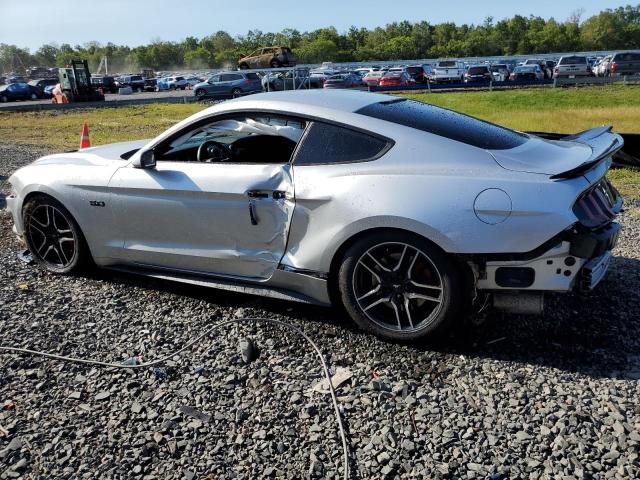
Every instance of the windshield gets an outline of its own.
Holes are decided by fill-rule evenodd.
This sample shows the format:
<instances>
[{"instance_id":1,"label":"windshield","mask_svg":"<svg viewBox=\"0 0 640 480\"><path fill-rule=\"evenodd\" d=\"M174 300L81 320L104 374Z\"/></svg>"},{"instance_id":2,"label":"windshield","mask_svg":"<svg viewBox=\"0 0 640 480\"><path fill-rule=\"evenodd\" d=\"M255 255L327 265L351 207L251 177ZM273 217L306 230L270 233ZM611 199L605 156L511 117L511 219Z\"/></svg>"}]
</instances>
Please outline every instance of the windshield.
<instances>
[{"instance_id":1,"label":"windshield","mask_svg":"<svg viewBox=\"0 0 640 480\"><path fill-rule=\"evenodd\" d=\"M519 66L513 71L517 73L528 72L535 72L535 70L536 70L534 66Z\"/></svg>"},{"instance_id":2,"label":"windshield","mask_svg":"<svg viewBox=\"0 0 640 480\"><path fill-rule=\"evenodd\" d=\"M454 61L443 61L438 63L438 67L447 68L454 67L456 66L456 62Z\"/></svg>"},{"instance_id":3,"label":"windshield","mask_svg":"<svg viewBox=\"0 0 640 480\"><path fill-rule=\"evenodd\" d=\"M468 71L469 74L474 75L483 74L488 72L488 71L487 67L470 67Z\"/></svg>"},{"instance_id":4,"label":"windshield","mask_svg":"<svg viewBox=\"0 0 640 480\"><path fill-rule=\"evenodd\" d=\"M588 63L586 57L578 56L567 56L569 57L564 57L560 60L559 64L561 65L574 64L584 64Z\"/></svg>"}]
</instances>

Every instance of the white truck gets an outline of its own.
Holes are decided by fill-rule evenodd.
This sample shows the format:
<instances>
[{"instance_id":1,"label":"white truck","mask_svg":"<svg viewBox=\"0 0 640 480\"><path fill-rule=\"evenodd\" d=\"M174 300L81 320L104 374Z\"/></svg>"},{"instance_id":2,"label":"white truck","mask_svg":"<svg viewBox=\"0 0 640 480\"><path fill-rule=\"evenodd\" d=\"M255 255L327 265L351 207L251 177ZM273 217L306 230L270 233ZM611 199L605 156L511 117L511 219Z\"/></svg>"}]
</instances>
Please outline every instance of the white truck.
<instances>
[{"instance_id":1,"label":"white truck","mask_svg":"<svg viewBox=\"0 0 640 480\"><path fill-rule=\"evenodd\" d=\"M430 77L431 82L436 83L446 83L463 82L464 78L465 68L463 62L455 60L441 60L437 62L432 74Z\"/></svg>"}]
</instances>

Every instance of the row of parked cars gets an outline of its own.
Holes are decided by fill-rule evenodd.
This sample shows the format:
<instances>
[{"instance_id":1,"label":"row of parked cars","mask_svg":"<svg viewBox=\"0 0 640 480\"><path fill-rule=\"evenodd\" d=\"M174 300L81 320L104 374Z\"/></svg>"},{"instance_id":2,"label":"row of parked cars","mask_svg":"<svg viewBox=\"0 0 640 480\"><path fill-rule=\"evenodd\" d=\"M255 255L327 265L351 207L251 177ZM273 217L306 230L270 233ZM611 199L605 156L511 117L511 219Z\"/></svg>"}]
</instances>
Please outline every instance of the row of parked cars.
<instances>
[{"instance_id":1,"label":"row of parked cars","mask_svg":"<svg viewBox=\"0 0 640 480\"><path fill-rule=\"evenodd\" d=\"M636 75L640 74L640 52L620 52L597 59L593 66L593 75L600 77L608 77L618 75Z\"/></svg>"}]
</instances>

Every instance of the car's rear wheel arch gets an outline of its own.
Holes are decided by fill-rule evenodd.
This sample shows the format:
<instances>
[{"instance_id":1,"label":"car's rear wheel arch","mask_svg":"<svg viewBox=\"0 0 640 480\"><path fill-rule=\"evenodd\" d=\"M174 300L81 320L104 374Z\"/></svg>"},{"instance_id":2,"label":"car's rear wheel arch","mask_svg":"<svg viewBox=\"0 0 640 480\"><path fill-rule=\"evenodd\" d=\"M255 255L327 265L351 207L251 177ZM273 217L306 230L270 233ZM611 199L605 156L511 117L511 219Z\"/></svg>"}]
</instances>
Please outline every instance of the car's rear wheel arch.
<instances>
[{"instance_id":1,"label":"car's rear wheel arch","mask_svg":"<svg viewBox=\"0 0 640 480\"><path fill-rule=\"evenodd\" d=\"M329 276L329 293L332 303L341 308L363 329L388 339L413 341L426 336L435 338L458 324L465 309L465 291L469 285L464 267L455 254L448 253L433 240L412 230L394 227L382 227L360 231L343 242L333 256ZM377 279L373 291L371 284L365 285L366 295L360 295L359 291L363 285L362 274L368 271ZM387 307L376 307L385 310L391 305L396 312L391 323L387 313L368 309L382 303ZM362 261L368 256L380 267L379 275ZM395 261L400 257L399 262L393 270L386 270L383 263L390 269L389 260ZM374 301L363 310L361 300L368 297ZM407 259L401 268L402 258ZM380 254L389 256L385 260ZM404 307L394 307L402 303Z\"/></svg>"},{"instance_id":2,"label":"car's rear wheel arch","mask_svg":"<svg viewBox=\"0 0 640 480\"><path fill-rule=\"evenodd\" d=\"M408 229L393 227L379 227L360 231L347 238L338 248L333 255L330 265L329 275L328 278L329 282L328 286L330 298L334 305L340 305L341 303L339 292L338 277L339 271L346 252L356 243L362 239L374 234L381 233L392 233L407 234L423 241L427 242L444 255L450 256L441 246L431 239ZM452 256L452 260L458 266L458 262Z\"/></svg>"}]
</instances>

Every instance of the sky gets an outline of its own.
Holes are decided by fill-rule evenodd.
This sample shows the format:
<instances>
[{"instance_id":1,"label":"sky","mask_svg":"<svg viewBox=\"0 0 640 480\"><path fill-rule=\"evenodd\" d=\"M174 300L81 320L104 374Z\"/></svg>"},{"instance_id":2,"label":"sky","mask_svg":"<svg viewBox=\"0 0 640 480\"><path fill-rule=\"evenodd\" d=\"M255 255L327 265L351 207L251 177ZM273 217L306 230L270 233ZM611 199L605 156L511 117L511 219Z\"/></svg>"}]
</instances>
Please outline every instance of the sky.
<instances>
[{"instance_id":1,"label":"sky","mask_svg":"<svg viewBox=\"0 0 640 480\"><path fill-rule=\"evenodd\" d=\"M86 0L0 0L0 43L14 44L34 50L44 43L68 43L72 45L95 41L133 46L149 43L153 40L178 41L188 36L202 37L223 29L233 35L244 34L249 30L279 31L285 28L294 28L303 31L334 25L341 33L352 25L370 28L401 20L417 21L426 20L433 24L448 21L458 23L482 23L488 15L497 20L515 15L553 17L561 21L567 19L576 9L584 9L584 19L606 8L615 8L629 3L634 4L634 0L621 1L609 0L542 0L528 1L506 0L463 0L451 1L409 0L396 1L386 0L110 0L103 1Z\"/></svg>"}]
</instances>

